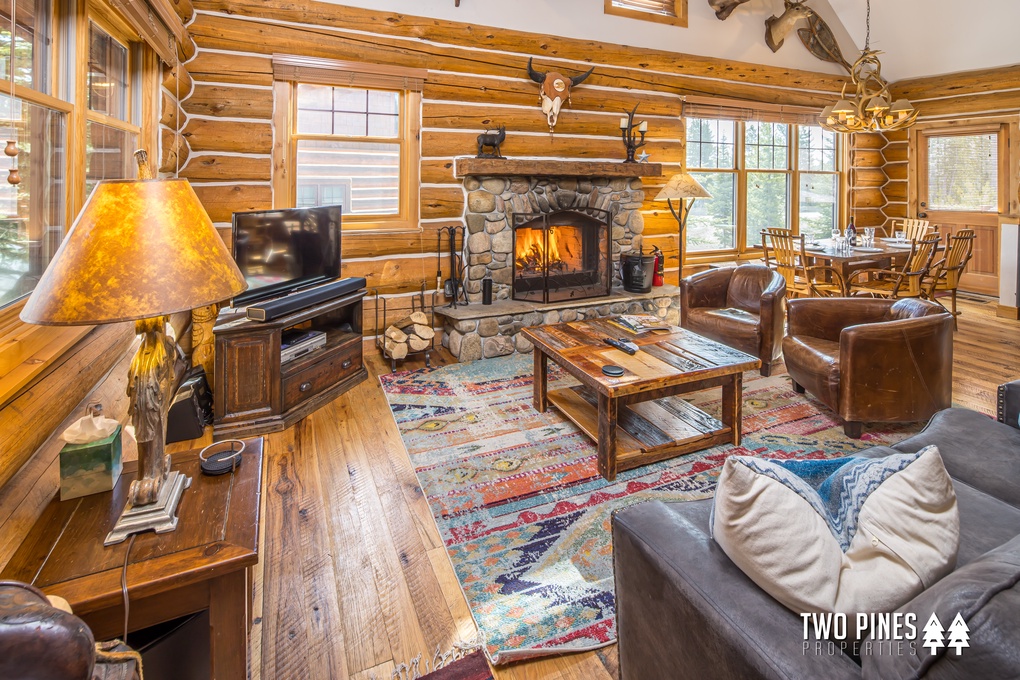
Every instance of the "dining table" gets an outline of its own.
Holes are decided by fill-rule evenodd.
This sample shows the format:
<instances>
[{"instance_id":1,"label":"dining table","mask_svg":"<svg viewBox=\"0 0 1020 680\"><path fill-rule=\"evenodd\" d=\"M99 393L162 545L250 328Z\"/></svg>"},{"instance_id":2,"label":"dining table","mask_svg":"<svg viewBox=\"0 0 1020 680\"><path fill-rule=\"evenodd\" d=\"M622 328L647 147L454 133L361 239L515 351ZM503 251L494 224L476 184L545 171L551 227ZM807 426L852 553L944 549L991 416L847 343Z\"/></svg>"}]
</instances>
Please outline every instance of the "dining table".
<instances>
[{"instance_id":1,"label":"dining table","mask_svg":"<svg viewBox=\"0 0 1020 680\"><path fill-rule=\"evenodd\" d=\"M894 265L899 265L906 261L911 252L911 240L898 241L894 238L876 238L873 247L856 246L849 248L837 248L831 238L805 243L805 253L809 266L823 264L831 267L838 271L845 281L856 270L867 268L888 269Z\"/></svg>"}]
</instances>

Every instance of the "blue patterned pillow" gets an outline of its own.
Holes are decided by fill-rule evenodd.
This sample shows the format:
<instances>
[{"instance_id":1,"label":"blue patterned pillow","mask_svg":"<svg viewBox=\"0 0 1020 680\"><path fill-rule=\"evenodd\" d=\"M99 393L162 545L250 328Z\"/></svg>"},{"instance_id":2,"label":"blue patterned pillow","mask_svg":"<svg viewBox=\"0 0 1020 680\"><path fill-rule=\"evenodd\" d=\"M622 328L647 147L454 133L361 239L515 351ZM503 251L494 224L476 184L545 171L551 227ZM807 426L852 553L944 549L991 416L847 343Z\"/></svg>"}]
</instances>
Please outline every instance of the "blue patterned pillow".
<instances>
[{"instance_id":1,"label":"blue patterned pillow","mask_svg":"<svg viewBox=\"0 0 1020 680\"><path fill-rule=\"evenodd\" d=\"M954 490L936 447L932 446L915 453L898 453L876 458L852 457L829 460L773 460L742 456L728 457L718 482L711 521L713 538L739 567L762 588L795 612L853 613L894 610L953 569L959 544L959 519Z\"/></svg>"}]
</instances>

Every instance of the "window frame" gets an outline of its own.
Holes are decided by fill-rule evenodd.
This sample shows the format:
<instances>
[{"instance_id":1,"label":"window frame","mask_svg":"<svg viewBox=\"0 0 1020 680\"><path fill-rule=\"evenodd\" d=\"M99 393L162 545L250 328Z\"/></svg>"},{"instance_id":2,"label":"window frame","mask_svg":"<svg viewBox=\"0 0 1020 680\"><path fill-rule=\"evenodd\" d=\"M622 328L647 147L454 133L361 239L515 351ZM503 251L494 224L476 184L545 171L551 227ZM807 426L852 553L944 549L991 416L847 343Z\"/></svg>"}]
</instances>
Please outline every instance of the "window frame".
<instances>
[{"instance_id":1,"label":"window frame","mask_svg":"<svg viewBox=\"0 0 1020 680\"><path fill-rule=\"evenodd\" d=\"M287 131L285 135L279 135L273 142L273 207L279 209L295 207L297 195L297 145L300 140L330 140L364 142L399 143L401 148L399 194L399 211L397 215L356 215L345 213L343 217L344 228L361 232L382 231L418 231L420 214L421 104L420 82L424 81L425 71L354 63L335 60L274 55L274 129ZM297 133L297 89L299 84L306 84L374 90L396 91L400 93L400 135L396 138L359 137L302 133Z\"/></svg>"},{"instance_id":2,"label":"window frame","mask_svg":"<svg viewBox=\"0 0 1020 680\"><path fill-rule=\"evenodd\" d=\"M88 103L88 59L83 63L84 75L84 90L79 97L83 121L81 138L83 163L81 169L82 195L87 198L86 186L88 181L88 152L87 143L89 123L99 124L116 130L135 135L135 148L144 145L145 136L141 119L142 115L141 92L143 87L140 74L142 61L138 42L130 39L130 30L96 3L90 3L85 21L84 39L85 43L84 50L86 55L90 53L92 29L93 24L126 50L127 62L126 67L125 116L123 120L114 116L92 110ZM151 160L158 163L158 159Z\"/></svg>"},{"instance_id":3,"label":"window frame","mask_svg":"<svg viewBox=\"0 0 1020 680\"><path fill-rule=\"evenodd\" d=\"M604 14L608 15L619 16L640 20L682 27L688 27L688 0L672 0L675 16L671 16L622 7L613 6L613 0L604 0Z\"/></svg>"},{"instance_id":4,"label":"window frame","mask_svg":"<svg viewBox=\"0 0 1020 680\"><path fill-rule=\"evenodd\" d=\"M837 189L836 222L841 225L847 218L847 144L842 135L836 134L836 171L805 170L800 167L799 148L799 127L818 127L804 122L781 123L788 126L787 141L787 169L748 168L746 160L746 123L768 122L776 123L781 121L740 119L720 117L710 118L692 115L683 118L685 135L688 121L692 119L731 121L734 125L734 169L728 169L687 167L685 154L685 167L689 173L730 173L734 175L736 197L734 249L691 250L689 244L685 243L685 261L689 263L710 262L725 258L755 259L761 256L762 251L761 244L749 244L747 237L748 197L749 193L748 176L755 173L768 173L783 174L787 175L787 200L788 222L786 226L796 234L800 234L800 182L804 175L832 175L837 177Z\"/></svg>"}]
</instances>

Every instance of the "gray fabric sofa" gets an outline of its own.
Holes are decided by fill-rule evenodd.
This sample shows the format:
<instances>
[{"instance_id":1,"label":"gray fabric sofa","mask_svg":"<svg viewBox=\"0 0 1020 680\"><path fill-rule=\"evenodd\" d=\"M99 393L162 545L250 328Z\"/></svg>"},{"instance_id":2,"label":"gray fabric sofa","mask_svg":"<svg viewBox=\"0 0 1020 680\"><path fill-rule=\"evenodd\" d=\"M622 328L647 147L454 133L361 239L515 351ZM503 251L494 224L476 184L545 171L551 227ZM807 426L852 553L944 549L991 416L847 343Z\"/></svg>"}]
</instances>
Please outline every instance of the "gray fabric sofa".
<instances>
[{"instance_id":1,"label":"gray fabric sofa","mask_svg":"<svg viewBox=\"0 0 1020 680\"><path fill-rule=\"evenodd\" d=\"M709 537L710 500L682 503L645 502L617 512L612 523L621 680L656 678L808 679L921 677L930 678L995 678L1020 676L1020 498L1020 431L971 410L953 408L936 413L922 432L891 447L874 447L859 455L877 456L916 451L932 443L938 446L957 493L961 525L961 541L956 571L929 588L898 611L916 611L919 648L922 628L934 609L941 617L962 610L971 630L971 647L960 656L944 654L929 658L924 648L918 655L903 654L854 656L828 644L805 649L804 622L752 583Z\"/></svg>"}]
</instances>

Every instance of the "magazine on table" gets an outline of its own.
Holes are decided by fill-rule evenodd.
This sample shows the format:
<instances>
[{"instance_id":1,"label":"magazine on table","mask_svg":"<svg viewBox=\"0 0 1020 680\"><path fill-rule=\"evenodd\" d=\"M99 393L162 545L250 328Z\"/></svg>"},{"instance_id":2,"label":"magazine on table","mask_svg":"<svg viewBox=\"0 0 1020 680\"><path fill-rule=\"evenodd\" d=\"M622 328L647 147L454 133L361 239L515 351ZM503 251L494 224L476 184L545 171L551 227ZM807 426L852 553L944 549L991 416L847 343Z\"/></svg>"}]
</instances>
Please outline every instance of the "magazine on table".
<instances>
[{"instance_id":1,"label":"magazine on table","mask_svg":"<svg viewBox=\"0 0 1020 680\"><path fill-rule=\"evenodd\" d=\"M670 332L672 327L668 322L653 315L622 315L610 319L610 322L631 333L637 334L646 332L661 333L666 333Z\"/></svg>"}]
</instances>

